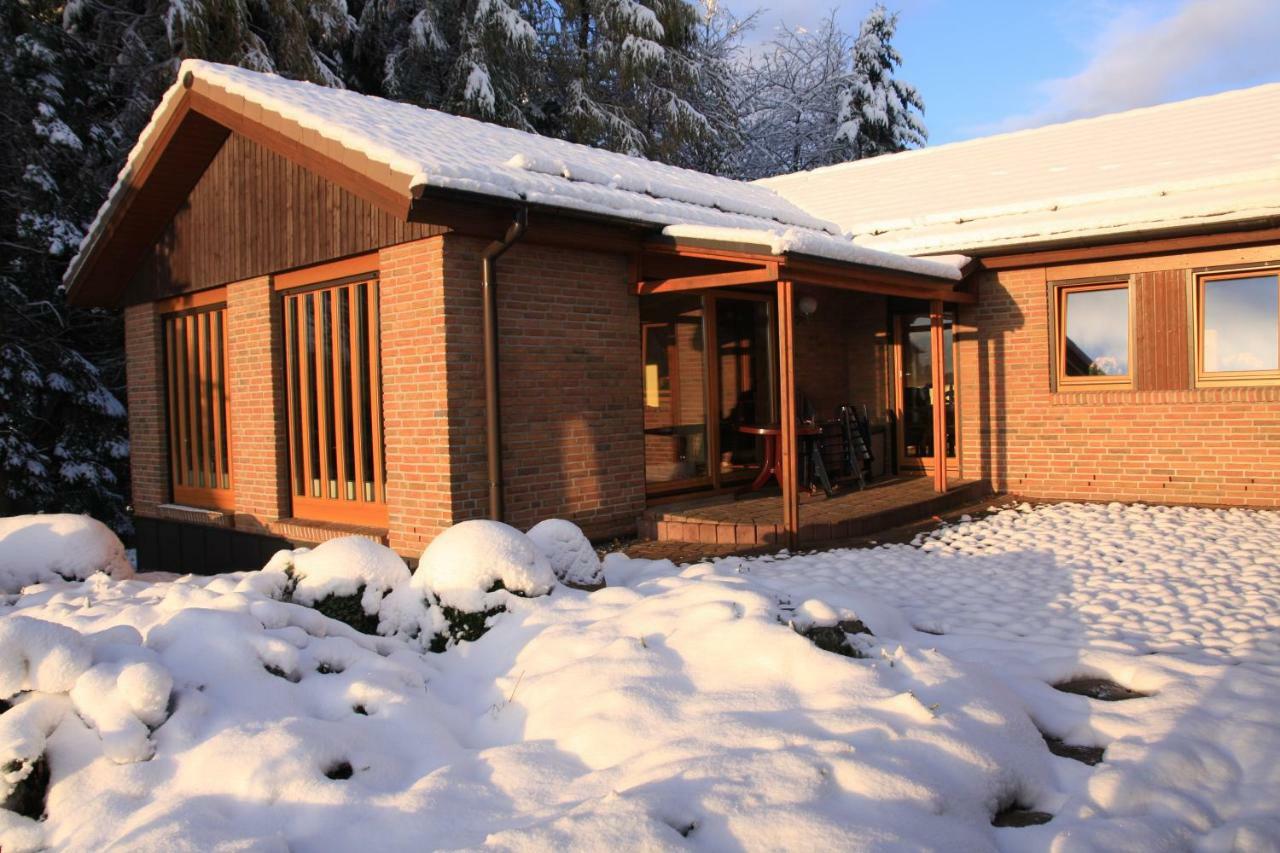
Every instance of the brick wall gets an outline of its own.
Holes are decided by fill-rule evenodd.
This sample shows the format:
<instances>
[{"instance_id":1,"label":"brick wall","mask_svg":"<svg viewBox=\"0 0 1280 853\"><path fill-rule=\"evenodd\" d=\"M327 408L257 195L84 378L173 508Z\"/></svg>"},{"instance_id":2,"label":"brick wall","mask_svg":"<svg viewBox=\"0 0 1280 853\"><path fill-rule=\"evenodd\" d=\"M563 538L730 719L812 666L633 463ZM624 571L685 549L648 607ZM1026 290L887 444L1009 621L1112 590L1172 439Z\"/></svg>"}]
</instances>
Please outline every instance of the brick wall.
<instances>
[{"instance_id":1,"label":"brick wall","mask_svg":"<svg viewBox=\"0 0 1280 853\"><path fill-rule=\"evenodd\" d=\"M620 255L520 244L499 260L500 383L507 520L523 528L549 516L572 519L591 535L605 535L629 530L644 507L644 471L638 300L627 287L627 259ZM485 516L487 508L480 281L482 241L448 234L444 261L449 437L454 520Z\"/></svg>"},{"instance_id":2,"label":"brick wall","mask_svg":"<svg viewBox=\"0 0 1280 853\"><path fill-rule=\"evenodd\" d=\"M446 344L443 268L444 238L434 237L383 249L380 253L380 297L384 438L386 461L389 546L408 556L418 556L432 537L453 522L448 397L445 368Z\"/></svg>"},{"instance_id":3,"label":"brick wall","mask_svg":"<svg viewBox=\"0 0 1280 853\"><path fill-rule=\"evenodd\" d=\"M168 502L170 495L168 452L165 422L165 382L160 318L152 303L127 307L124 311L128 412L132 490L132 502L135 512L154 515L156 506Z\"/></svg>"},{"instance_id":4,"label":"brick wall","mask_svg":"<svg viewBox=\"0 0 1280 853\"><path fill-rule=\"evenodd\" d=\"M795 299L811 294L817 301L817 309L811 318L802 318L797 309L795 333L797 388L813 405L820 420L833 418L839 406L848 403L866 405L873 419L884 419L888 400L888 375L891 338L888 331L886 298L881 296L828 289L798 287Z\"/></svg>"},{"instance_id":5,"label":"brick wall","mask_svg":"<svg viewBox=\"0 0 1280 853\"><path fill-rule=\"evenodd\" d=\"M1094 264L1088 269L1024 269L983 275L977 305L963 309L958 343L963 477L989 477L995 487L1036 498L1280 506L1280 387L1193 388L1189 369L1181 390L1123 390L1059 393L1052 391L1048 282L1107 273L1106 265ZM1153 318L1138 315L1133 364L1153 355L1137 342L1153 339L1141 330ZM1202 258L1170 257L1162 266L1184 270L1213 262L1208 254ZM1151 276L1133 275L1131 305L1143 304ZM1116 274L1129 275L1139 269L1136 262L1116 262ZM1159 269L1162 259L1142 259L1142 269Z\"/></svg>"},{"instance_id":6,"label":"brick wall","mask_svg":"<svg viewBox=\"0 0 1280 853\"><path fill-rule=\"evenodd\" d=\"M280 308L269 277L258 277L226 286L228 345L227 385L229 398L231 455L236 527L252 532L268 532L266 524L289 514L288 457L285 390L280 369L283 347Z\"/></svg>"}]
</instances>

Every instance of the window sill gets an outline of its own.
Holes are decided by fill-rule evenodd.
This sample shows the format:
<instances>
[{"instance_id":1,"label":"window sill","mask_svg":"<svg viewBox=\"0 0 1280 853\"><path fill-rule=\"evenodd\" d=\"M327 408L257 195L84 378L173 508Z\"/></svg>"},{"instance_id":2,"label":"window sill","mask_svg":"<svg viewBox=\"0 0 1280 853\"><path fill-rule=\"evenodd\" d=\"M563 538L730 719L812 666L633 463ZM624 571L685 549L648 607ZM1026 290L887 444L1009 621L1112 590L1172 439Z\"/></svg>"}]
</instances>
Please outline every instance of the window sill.
<instances>
[{"instance_id":1,"label":"window sill","mask_svg":"<svg viewBox=\"0 0 1280 853\"><path fill-rule=\"evenodd\" d=\"M356 536L366 538L385 545L387 541L387 530L383 528L343 524L332 522L293 518L287 518L267 523L268 528L272 533L292 541L317 544L333 539L348 536Z\"/></svg>"},{"instance_id":2,"label":"window sill","mask_svg":"<svg viewBox=\"0 0 1280 853\"><path fill-rule=\"evenodd\" d=\"M223 527L233 527L233 515L219 510L174 503L156 505L155 510L155 517L179 522L200 524Z\"/></svg>"}]
</instances>

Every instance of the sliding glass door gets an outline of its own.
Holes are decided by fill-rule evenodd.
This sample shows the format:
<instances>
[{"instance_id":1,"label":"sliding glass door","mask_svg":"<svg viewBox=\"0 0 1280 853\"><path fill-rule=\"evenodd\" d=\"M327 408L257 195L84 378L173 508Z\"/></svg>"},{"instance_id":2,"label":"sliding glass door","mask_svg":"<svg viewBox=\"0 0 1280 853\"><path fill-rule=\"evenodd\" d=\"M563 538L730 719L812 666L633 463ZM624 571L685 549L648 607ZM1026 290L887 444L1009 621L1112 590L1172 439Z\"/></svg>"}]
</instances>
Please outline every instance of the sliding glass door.
<instances>
[{"instance_id":1,"label":"sliding glass door","mask_svg":"<svg viewBox=\"0 0 1280 853\"><path fill-rule=\"evenodd\" d=\"M771 297L745 294L667 294L641 297L646 487L652 492L659 493L714 488L749 477L760 466L758 440L739 431L739 426L776 421L776 370L774 366Z\"/></svg>"},{"instance_id":2,"label":"sliding glass door","mask_svg":"<svg viewBox=\"0 0 1280 853\"><path fill-rule=\"evenodd\" d=\"M946 408L947 438L945 452L948 460L955 459L956 435L955 381L953 351L953 317L949 314L943 316L944 387L940 390L933 387L929 314L912 314L898 317L896 326L898 375L896 393L898 421L898 451L900 464L905 468L932 470L937 450L933 427L933 407L941 402Z\"/></svg>"}]
</instances>

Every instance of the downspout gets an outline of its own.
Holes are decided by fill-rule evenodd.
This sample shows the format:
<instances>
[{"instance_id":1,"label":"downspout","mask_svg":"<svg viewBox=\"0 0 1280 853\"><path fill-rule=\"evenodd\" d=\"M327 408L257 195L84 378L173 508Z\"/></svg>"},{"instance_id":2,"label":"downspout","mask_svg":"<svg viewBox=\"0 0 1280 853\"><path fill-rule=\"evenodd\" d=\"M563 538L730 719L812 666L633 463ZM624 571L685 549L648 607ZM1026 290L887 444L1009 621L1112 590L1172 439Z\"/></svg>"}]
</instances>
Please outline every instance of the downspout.
<instances>
[{"instance_id":1,"label":"downspout","mask_svg":"<svg viewBox=\"0 0 1280 853\"><path fill-rule=\"evenodd\" d=\"M504 518L504 497L503 493L498 351L497 282L496 261L523 236L527 226L528 208L520 207L503 238L489 244L484 251L482 263L482 283L483 312L482 331L484 351L484 380L485 388L489 518L500 521Z\"/></svg>"}]
</instances>

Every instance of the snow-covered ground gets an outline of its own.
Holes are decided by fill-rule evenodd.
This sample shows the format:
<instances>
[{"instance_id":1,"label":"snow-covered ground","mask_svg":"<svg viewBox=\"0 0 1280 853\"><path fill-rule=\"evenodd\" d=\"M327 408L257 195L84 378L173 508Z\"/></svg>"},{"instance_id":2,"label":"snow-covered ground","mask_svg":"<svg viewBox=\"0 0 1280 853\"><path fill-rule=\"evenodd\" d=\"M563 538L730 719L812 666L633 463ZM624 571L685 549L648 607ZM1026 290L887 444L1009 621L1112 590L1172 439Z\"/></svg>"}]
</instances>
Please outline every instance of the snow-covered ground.
<instances>
[{"instance_id":1,"label":"snow-covered ground","mask_svg":"<svg viewBox=\"0 0 1280 853\"><path fill-rule=\"evenodd\" d=\"M502 603L486 635L435 655L399 638L365 636L300 604L281 601L287 576L274 570L160 583L106 578L31 588L0 606L0 695L14 704L0 716L0 762L46 755L51 779L44 822L35 823L0 810L0 847L9 852L43 844L59 849L269 850L586 849L1279 850L1280 822L1280 513L1063 505L1011 508L908 545L780 558L728 559L687 567L610 556L603 567L608 587L591 593L559 585L540 598L485 591L484 607ZM786 623L827 625L857 617L874 633L849 636L861 659L822 651ZM1150 696L1107 703L1054 690L1050 684L1081 676L1104 677ZM432 567L372 606L400 614L409 590L430 590L445 549L438 549ZM1075 745L1106 747L1102 763L1091 766L1049 753L1041 731ZM1054 815L1040 827L994 828L992 815L1013 805ZM398 570L372 572L365 554L361 577L396 580ZM501 559L524 560L513 542ZM449 559L466 558L454 539Z\"/></svg>"}]
</instances>

